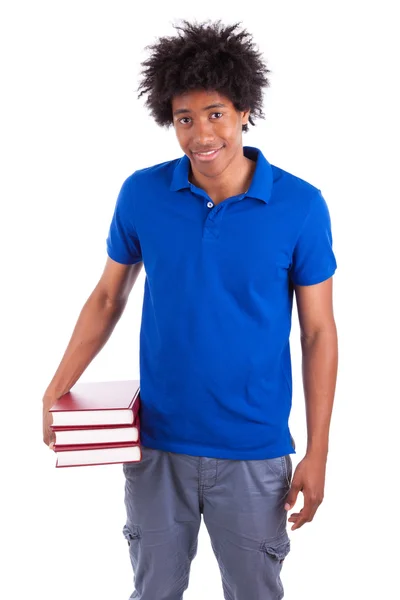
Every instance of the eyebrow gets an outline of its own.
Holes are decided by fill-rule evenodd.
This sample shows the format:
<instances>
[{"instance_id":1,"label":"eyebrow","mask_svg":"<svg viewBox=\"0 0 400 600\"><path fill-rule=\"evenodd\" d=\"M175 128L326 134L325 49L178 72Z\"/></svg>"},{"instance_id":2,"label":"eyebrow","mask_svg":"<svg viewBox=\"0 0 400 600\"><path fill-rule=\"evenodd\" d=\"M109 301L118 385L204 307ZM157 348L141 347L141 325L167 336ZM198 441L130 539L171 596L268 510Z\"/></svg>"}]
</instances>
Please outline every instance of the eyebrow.
<instances>
[{"instance_id":1,"label":"eyebrow","mask_svg":"<svg viewBox=\"0 0 400 600\"><path fill-rule=\"evenodd\" d=\"M203 108L202 110L204 111L209 110L213 108L226 108L226 105L222 103L214 103ZM185 114L191 112L190 109L185 108L181 108L174 111L173 115Z\"/></svg>"}]
</instances>

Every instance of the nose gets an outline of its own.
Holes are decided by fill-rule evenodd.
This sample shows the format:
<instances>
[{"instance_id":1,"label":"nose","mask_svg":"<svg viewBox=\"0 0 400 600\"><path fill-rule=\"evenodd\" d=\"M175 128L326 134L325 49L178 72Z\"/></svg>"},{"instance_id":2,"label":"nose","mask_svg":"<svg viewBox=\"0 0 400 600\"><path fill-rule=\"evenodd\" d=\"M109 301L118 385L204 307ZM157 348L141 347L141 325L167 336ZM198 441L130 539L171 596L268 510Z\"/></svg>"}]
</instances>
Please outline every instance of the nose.
<instances>
[{"instance_id":1,"label":"nose","mask_svg":"<svg viewBox=\"0 0 400 600\"><path fill-rule=\"evenodd\" d=\"M195 124L193 132L193 140L197 148L209 147L214 143L215 137L213 129L213 124L207 119L203 120L199 119Z\"/></svg>"}]
</instances>

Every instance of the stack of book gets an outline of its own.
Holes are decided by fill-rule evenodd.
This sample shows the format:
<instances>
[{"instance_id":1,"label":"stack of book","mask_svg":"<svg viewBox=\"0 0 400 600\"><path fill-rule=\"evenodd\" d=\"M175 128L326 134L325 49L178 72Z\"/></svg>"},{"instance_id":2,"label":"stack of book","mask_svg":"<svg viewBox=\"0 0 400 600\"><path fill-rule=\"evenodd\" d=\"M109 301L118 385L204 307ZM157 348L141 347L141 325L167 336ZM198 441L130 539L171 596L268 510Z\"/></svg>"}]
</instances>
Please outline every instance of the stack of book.
<instances>
[{"instance_id":1,"label":"stack of book","mask_svg":"<svg viewBox=\"0 0 400 600\"><path fill-rule=\"evenodd\" d=\"M50 409L53 420L51 427L55 434L54 450L57 456L56 467L99 465L141 461L139 407L140 409L140 389L138 379L127 381L88 382L76 384L69 392L58 399Z\"/></svg>"}]
</instances>

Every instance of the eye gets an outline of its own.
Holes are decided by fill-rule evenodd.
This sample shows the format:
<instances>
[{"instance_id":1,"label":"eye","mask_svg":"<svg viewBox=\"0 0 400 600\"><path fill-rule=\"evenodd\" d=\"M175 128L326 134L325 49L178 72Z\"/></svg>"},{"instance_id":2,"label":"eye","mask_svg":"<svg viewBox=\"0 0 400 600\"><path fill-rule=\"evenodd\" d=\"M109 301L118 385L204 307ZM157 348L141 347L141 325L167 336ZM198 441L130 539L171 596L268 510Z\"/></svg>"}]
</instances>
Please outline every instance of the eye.
<instances>
[{"instance_id":1,"label":"eye","mask_svg":"<svg viewBox=\"0 0 400 600\"><path fill-rule=\"evenodd\" d=\"M213 118L216 114L218 117L219 118L223 116L223 113L217 112L213 113L212 112L212 116Z\"/></svg>"},{"instance_id":2,"label":"eye","mask_svg":"<svg viewBox=\"0 0 400 600\"><path fill-rule=\"evenodd\" d=\"M190 121L190 118L188 117L184 117L180 119L179 118L179 122L185 125L186 124ZM184 122L185 121L187 122Z\"/></svg>"}]
</instances>

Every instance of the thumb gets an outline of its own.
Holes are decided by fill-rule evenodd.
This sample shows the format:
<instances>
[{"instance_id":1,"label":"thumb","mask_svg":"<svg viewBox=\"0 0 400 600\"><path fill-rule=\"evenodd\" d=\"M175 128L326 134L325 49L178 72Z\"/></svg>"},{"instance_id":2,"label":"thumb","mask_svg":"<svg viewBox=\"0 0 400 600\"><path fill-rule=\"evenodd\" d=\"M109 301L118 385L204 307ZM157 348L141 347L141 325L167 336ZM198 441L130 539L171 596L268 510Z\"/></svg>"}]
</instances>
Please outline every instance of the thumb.
<instances>
[{"instance_id":1,"label":"thumb","mask_svg":"<svg viewBox=\"0 0 400 600\"><path fill-rule=\"evenodd\" d=\"M284 507L286 511L291 510L296 503L298 495L300 488L292 484L292 485L287 496L285 505Z\"/></svg>"},{"instance_id":2,"label":"thumb","mask_svg":"<svg viewBox=\"0 0 400 600\"><path fill-rule=\"evenodd\" d=\"M55 439L55 435L54 431L50 428L49 441L49 448L52 450L54 450L54 445L56 440Z\"/></svg>"}]
</instances>

